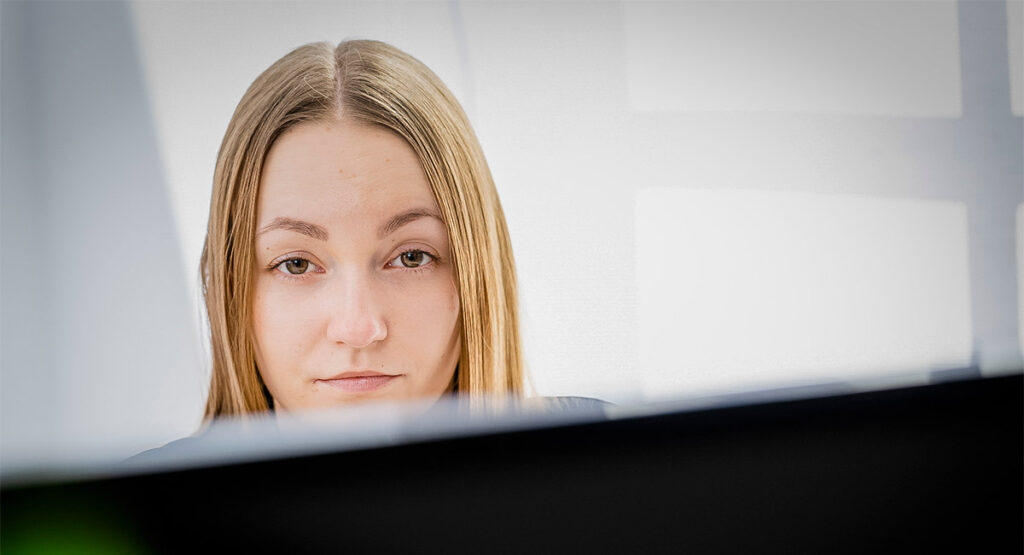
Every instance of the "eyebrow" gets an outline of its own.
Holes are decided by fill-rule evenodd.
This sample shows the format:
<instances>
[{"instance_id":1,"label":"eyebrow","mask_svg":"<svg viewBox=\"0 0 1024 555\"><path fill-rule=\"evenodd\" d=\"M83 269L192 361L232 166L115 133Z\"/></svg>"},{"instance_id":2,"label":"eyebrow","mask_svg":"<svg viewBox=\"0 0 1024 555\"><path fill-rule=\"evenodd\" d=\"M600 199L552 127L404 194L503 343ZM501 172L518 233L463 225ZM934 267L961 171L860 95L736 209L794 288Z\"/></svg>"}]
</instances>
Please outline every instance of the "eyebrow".
<instances>
[{"instance_id":1,"label":"eyebrow","mask_svg":"<svg viewBox=\"0 0 1024 555\"><path fill-rule=\"evenodd\" d=\"M270 223L259 230L256 235L261 235L269 231L280 229L299 233L321 241L327 241L329 236L325 228L316 224L288 217L277 217ZM441 216L432 210L421 208L415 208L395 215L379 228L378 234L382 239L403 226L422 218L433 218L443 223Z\"/></svg>"},{"instance_id":2,"label":"eyebrow","mask_svg":"<svg viewBox=\"0 0 1024 555\"><path fill-rule=\"evenodd\" d=\"M328 232L321 226L308 222L286 217L277 217L269 224L260 229L256 235L260 235L269 231L277 229L281 229L300 233L321 241L326 241L328 238Z\"/></svg>"},{"instance_id":3,"label":"eyebrow","mask_svg":"<svg viewBox=\"0 0 1024 555\"><path fill-rule=\"evenodd\" d=\"M378 232L379 237L383 238L392 233L404 225L425 217L429 218L433 218L443 223L441 216L432 210L421 208L414 208L394 216L381 226Z\"/></svg>"}]
</instances>

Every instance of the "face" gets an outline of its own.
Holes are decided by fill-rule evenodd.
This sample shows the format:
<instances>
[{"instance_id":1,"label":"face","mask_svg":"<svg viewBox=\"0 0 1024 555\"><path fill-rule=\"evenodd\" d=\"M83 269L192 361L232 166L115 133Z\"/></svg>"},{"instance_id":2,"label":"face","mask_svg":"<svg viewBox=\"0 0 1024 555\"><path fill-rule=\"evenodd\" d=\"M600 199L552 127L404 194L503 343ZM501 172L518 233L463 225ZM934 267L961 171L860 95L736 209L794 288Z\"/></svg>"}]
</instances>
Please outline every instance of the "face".
<instances>
[{"instance_id":1,"label":"face","mask_svg":"<svg viewBox=\"0 0 1024 555\"><path fill-rule=\"evenodd\" d=\"M273 145L266 160L258 197L253 325L257 366L278 410L325 407L366 400L437 399L448 388L460 353L459 301L453 275L448 236L434 198L414 151L405 141L387 129L346 121L301 124L287 131Z\"/></svg>"}]
</instances>

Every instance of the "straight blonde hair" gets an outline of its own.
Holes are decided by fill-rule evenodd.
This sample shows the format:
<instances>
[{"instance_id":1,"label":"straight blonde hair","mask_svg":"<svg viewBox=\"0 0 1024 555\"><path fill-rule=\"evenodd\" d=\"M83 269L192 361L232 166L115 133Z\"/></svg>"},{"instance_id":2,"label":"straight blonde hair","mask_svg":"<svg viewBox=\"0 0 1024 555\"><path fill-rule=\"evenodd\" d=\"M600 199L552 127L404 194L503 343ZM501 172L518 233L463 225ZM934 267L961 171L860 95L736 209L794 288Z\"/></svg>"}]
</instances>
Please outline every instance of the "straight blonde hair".
<instances>
[{"instance_id":1,"label":"straight blonde hair","mask_svg":"<svg viewBox=\"0 0 1024 555\"><path fill-rule=\"evenodd\" d=\"M271 399L257 368L252 338L252 296L255 267L255 234L257 197L264 161L275 140L296 124L342 118L386 127L407 141L419 159L447 229L461 309L461 350L452 389L476 405L485 395L522 395L523 380L514 261L504 215L484 154L462 108L440 79L425 65L399 49L379 41L357 40L338 44L316 43L300 46L273 64L253 82L236 108L221 145L215 171L207 235L201 259L201 275L211 334L212 374L205 414L207 420L228 415L240 416L270 409Z\"/></svg>"}]
</instances>

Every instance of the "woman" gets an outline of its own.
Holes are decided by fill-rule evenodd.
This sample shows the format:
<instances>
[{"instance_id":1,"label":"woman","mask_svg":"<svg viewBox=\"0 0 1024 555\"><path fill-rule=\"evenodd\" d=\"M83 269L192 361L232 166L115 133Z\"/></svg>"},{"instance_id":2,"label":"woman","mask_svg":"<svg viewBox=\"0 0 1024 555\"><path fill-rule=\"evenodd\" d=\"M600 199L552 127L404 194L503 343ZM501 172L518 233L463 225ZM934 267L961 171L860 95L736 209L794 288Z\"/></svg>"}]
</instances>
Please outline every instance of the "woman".
<instances>
[{"instance_id":1,"label":"woman","mask_svg":"<svg viewBox=\"0 0 1024 555\"><path fill-rule=\"evenodd\" d=\"M523 381L514 262L504 215L484 156L463 110L448 89L426 66L398 49L380 42L359 40L332 46L322 42L298 47L262 73L243 96L229 124L217 160L207 236L200 265L211 333L212 375L205 419L271 410L287 411L380 399L435 399L447 392L468 396L474 405L487 395L520 396Z\"/></svg>"}]
</instances>

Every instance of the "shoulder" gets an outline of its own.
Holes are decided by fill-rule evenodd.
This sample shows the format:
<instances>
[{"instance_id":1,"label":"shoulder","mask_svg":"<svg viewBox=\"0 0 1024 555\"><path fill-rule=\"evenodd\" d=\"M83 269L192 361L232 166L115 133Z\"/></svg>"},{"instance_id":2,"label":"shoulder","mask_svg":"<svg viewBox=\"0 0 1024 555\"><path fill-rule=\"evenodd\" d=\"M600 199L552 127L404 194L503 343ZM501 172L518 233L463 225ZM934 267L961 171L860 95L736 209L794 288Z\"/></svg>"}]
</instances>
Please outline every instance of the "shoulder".
<instances>
[{"instance_id":1,"label":"shoulder","mask_svg":"<svg viewBox=\"0 0 1024 555\"><path fill-rule=\"evenodd\" d=\"M545 412L551 412L598 413L603 414L605 409L614 405L606 401L594 398L578 396L546 396L529 398L524 401L524 405L528 407L536 407Z\"/></svg>"},{"instance_id":2,"label":"shoulder","mask_svg":"<svg viewBox=\"0 0 1024 555\"><path fill-rule=\"evenodd\" d=\"M194 447L201 440L196 436L191 436L169 442L163 446L143 451L123 461L122 465L133 467L141 467L148 466L154 463L159 463L164 461L177 459L191 452Z\"/></svg>"}]
</instances>

